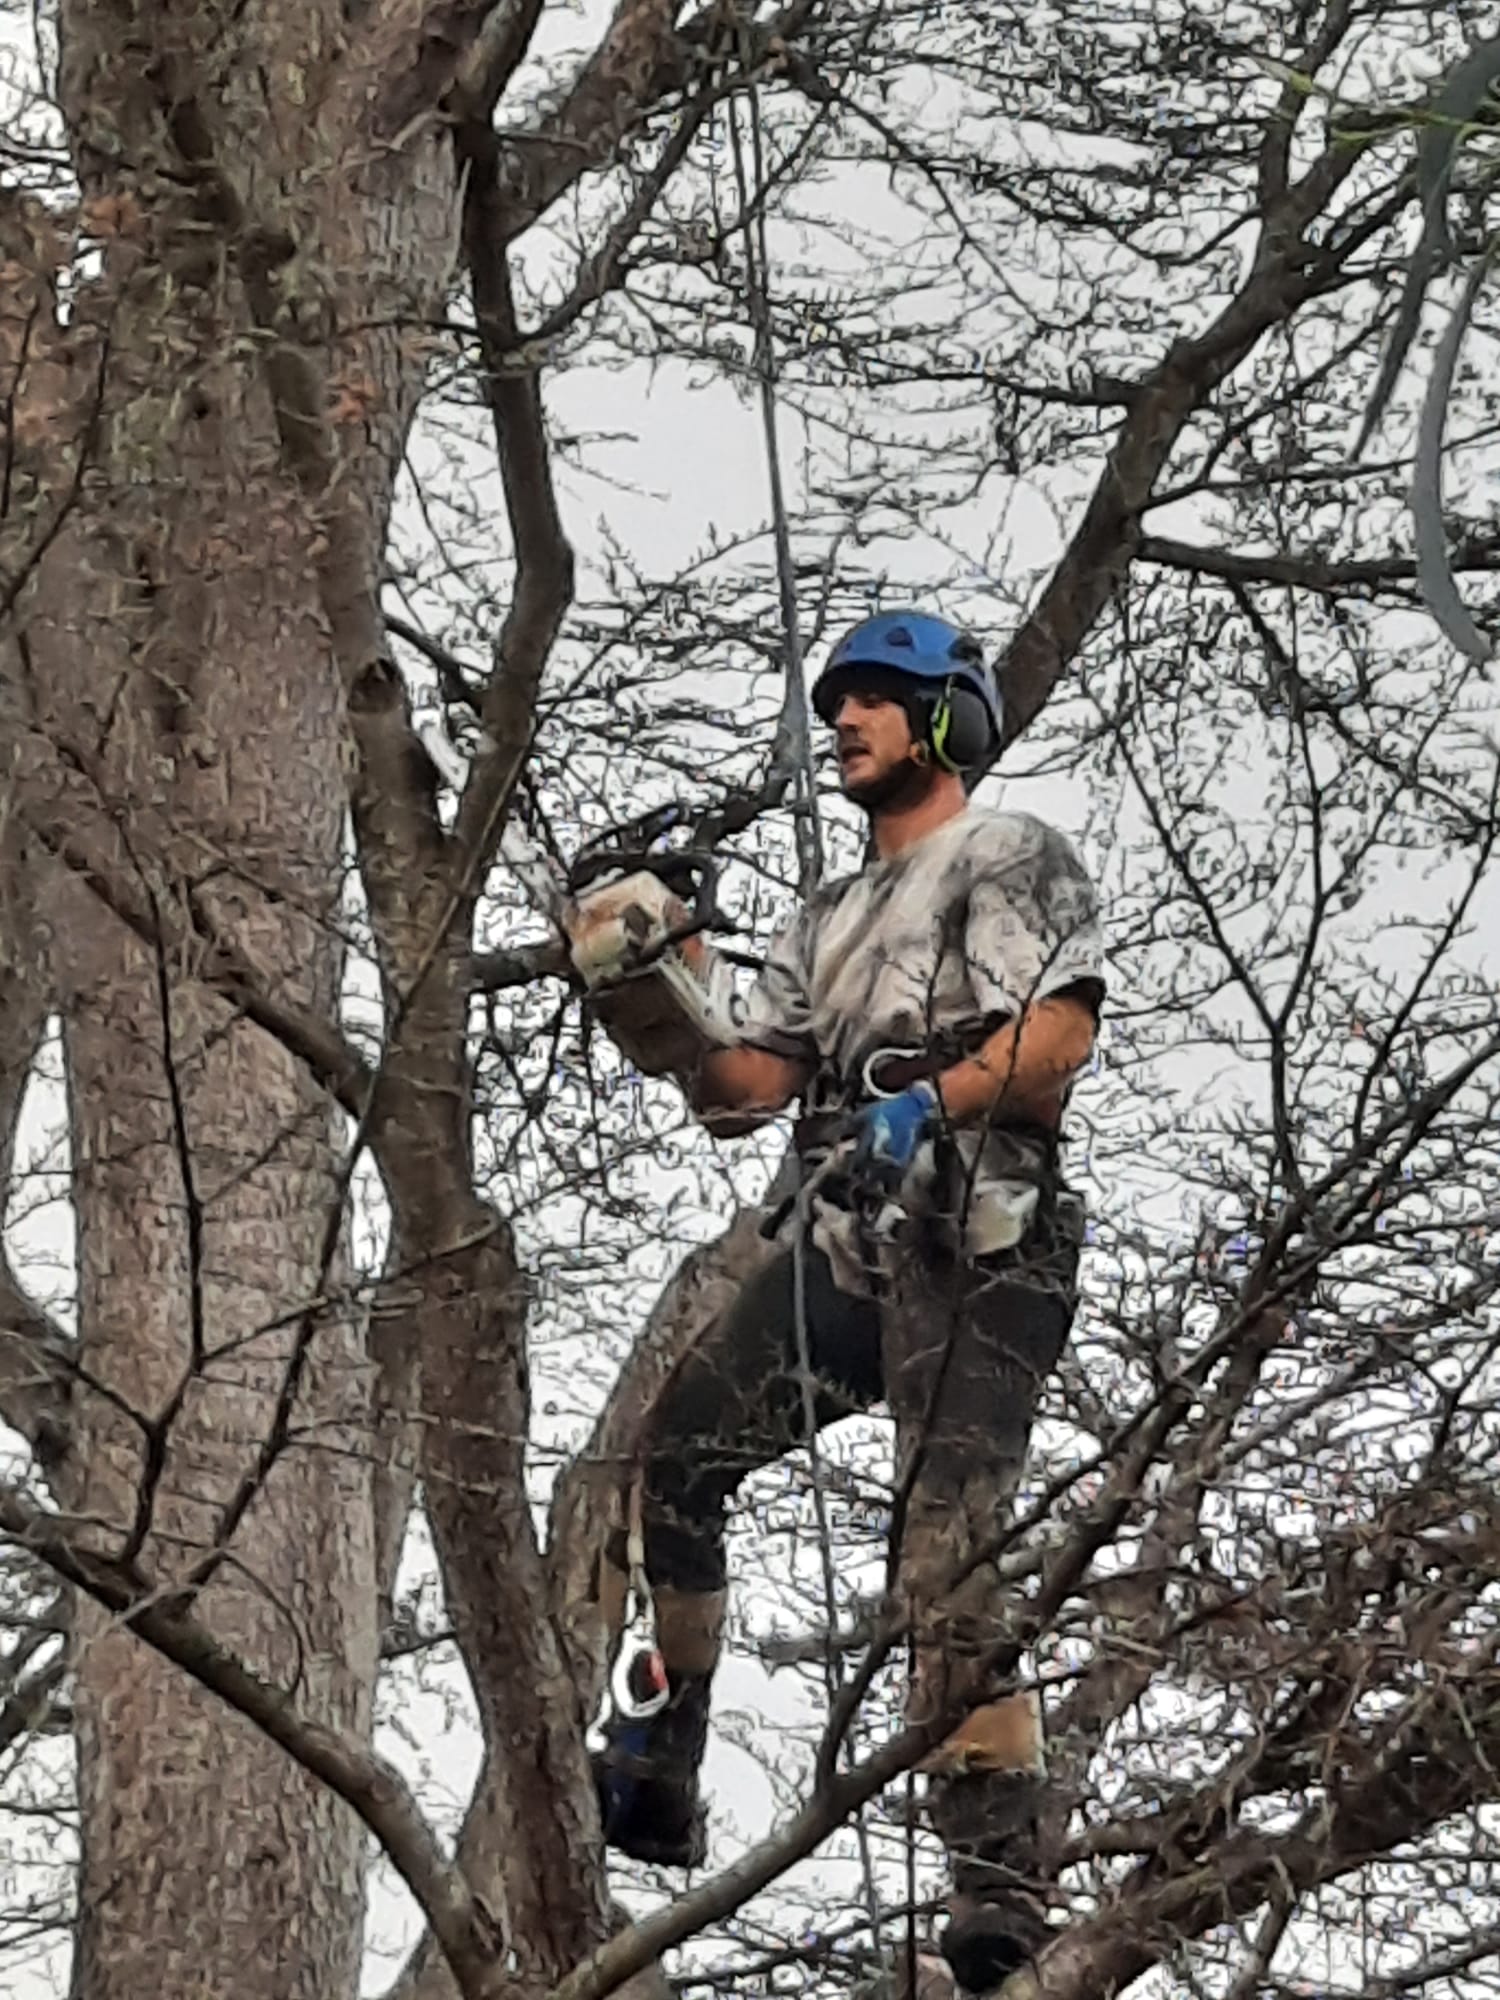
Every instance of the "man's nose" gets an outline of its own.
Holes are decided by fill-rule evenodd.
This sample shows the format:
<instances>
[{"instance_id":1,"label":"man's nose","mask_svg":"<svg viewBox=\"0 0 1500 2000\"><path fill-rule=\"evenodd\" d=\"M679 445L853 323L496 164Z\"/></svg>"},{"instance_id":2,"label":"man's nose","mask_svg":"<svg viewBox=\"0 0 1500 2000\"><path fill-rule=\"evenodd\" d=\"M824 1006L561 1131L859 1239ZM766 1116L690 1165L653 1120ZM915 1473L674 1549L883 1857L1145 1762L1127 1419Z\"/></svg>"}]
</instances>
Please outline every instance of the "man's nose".
<instances>
[{"instance_id":1,"label":"man's nose","mask_svg":"<svg viewBox=\"0 0 1500 2000\"><path fill-rule=\"evenodd\" d=\"M836 730L855 726L861 717L863 704L858 696L851 693L841 697L835 710L833 718L833 725Z\"/></svg>"}]
</instances>

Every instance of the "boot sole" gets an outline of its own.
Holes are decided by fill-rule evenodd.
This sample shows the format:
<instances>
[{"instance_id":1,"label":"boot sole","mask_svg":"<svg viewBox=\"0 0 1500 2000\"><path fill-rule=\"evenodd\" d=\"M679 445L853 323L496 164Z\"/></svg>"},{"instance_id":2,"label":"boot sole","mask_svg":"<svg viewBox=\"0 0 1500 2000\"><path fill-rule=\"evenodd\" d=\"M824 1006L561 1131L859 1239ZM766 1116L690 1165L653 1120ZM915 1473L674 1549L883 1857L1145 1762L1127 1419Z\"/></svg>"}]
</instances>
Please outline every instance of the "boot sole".
<instances>
[{"instance_id":1,"label":"boot sole","mask_svg":"<svg viewBox=\"0 0 1500 2000\"><path fill-rule=\"evenodd\" d=\"M1033 1961L1047 1934L1038 1937L1019 1930L1006 1930L991 1917L988 1921L956 1920L948 1926L939 1948L957 1985L972 1996L994 1992L1006 1979Z\"/></svg>"}]
</instances>

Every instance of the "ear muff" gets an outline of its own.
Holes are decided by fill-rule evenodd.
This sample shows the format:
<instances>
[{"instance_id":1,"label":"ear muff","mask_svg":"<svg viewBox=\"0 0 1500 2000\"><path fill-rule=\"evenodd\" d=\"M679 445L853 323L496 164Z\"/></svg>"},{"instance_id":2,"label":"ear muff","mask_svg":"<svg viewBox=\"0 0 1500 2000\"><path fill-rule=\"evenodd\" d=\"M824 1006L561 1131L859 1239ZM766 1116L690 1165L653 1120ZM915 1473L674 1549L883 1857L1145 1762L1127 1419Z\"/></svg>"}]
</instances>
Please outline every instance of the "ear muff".
<instances>
[{"instance_id":1,"label":"ear muff","mask_svg":"<svg viewBox=\"0 0 1500 2000\"><path fill-rule=\"evenodd\" d=\"M927 730L927 739L935 760L942 769L959 774L972 773L985 764L993 749L991 722L984 703L972 690L950 680L933 706Z\"/></svg>"}]
</instances>

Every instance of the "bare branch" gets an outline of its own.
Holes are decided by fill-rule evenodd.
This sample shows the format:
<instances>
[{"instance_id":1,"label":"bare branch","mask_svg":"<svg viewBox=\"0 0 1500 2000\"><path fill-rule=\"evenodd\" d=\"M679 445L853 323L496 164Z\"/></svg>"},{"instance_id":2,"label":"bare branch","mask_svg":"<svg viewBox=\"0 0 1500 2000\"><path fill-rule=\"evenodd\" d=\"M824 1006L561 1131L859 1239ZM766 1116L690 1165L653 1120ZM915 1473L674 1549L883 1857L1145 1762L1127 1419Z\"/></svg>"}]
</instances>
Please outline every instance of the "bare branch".
<instances>
[{"instance_id":1,"label":"bare branch","mask_svg":"<svg viewBox=\"0 0 1500 2000\"><path fill-rule=\"evenodd\" d=\"M36 1052L43 1033L50 999L43 938L34 913L36 855L11 816L0 835L0 1200L11 1193L18 1127ZM4 1253L0 1250L0 1416L27 1439L45 1472L56 1472L66 1451L70 1428L70 1378L66 1363L67 1343L59 1328L25 1295Z\"/></svg>"},{"instance_id":2,"label":"bare branch","mask_svg":"<svg viewBox=\"0 0 1500 2000\"><path fill-rule=\"evenodd\" d=\"M517 565L513 595L496 647L496 669L480 710L486 744L474 765L460 805L454 834L460 895L471 895L494 848L530 745L536 697L544 667L572 595L573 558L558 511L537 374L502 373L500 358L516 345L518 334L492 134L467 126L461 141L469 166L464 234L491 414Z\"/></svg>"},{"instance_id":3,"label":"bare branch","mask_svg":"<svg viewBox=\"0 0 1500 2000\"><path fill-rule=\"evenodd\" d=\"M449 703L464 706L477 712L479 693L461 664L451 652L419 628L398 616L387 614L384 621L387 629L417 650L437 672L445 698Z\"/></svg>"},{"instance_id":4,"label":"bare branch","mask_svg":"<svg viewBox=\"0 0 1500 2000\"><path fill-rule=\"evenodd\" d=\"M673 32L679 0L619 0L611 23L559 110L548 113L544 123L532 129L501 134L493 157L502 168L496 183L504 207L487 219L499 224L488 254L498 256L505 244L526 229L582 173L605 162L647 109L687 79L692 59L688 45Z\"/></svg>"},{"instance_id":5,"label":"bare branch","mask_svg":"<svg viewBox=\"0 0 1500 2000\"><path fill-rule=\"evenodd\" d=\"M66 1676L66 1659L60 1653L42 1667L23 1679L17 1679L0 1704L0 1756L10 1751L21 1738L34 1732L41 1726Z\"/></svg>"},{"instance_id":6,"label":"bare branch","mask_svg":"<svg viewBox=\"0 0 1500 2000\"><path fill-rule=\"evenodd\" d=\"M769 20L751 21L737 6L706 6L680 30L674 27L680 0L619 0L609 27L559 109L526 129L502 130L498 140L499 182L503 202L502 241L514 240L581 176L604 165L645 116L675 91L686 89L712 62L732 59L747 75L781 59L785 44L815 14L818 0L794 0Z\"/></svg>"},{"instance_id":7,"label":"bare branch","mask_svg":"<svg viewBox=\"0 0 1500 2000\"><path fill-rule=\"evenodd\" d=\"M0 1417L27 1440L44 1472L55 1475L64 1461L71 1439L71 1394L73 1375L69 1363L69 1344L59 1327L26 1297L6 1264L0 1267Z\"/></svg>"},{"instance_id":8,"label":"bare branch","mask_svg":"<svg viewBox=\"0 0 1500 2000\"><path fill-rule=\"evenodd\" d=\"M422 0L421 6L394 5L386 23L377 24L373 36L381 56L378 69L383 85L369 114L371 130L381 140L398 142L412 120L435 110L449 91L466 102L472 92L479 114L487 117L510 75L522 59L541 11L540 0Z\"/></svg>"},{"instance_id":9,"label":"bare branch","mask_svg":"<svg viewBox=\"0 0 1500 2000\"><path fill-rule=\"evenodd\" d=\"M512 2000L514 1987L501 1968L499 1927L440 1850L403 1779L357 1737L305 1718L286 1695L254 1675L192 1620L173 1615L143 1590L140 1580L83 1548L53 1515L45 1514L12 1488L0 1487L0 1532L45 1562L58 1576L109 1610L148 1644L237 1711L349 1805L382 1846L413 1895L441 1945L464 2000Z\"/></svg>"},{"instance_id":10,"label":"bare branch","mask_svg":"<svg viewBox=\"0 0 1500 2000\"><path fill-rule=\"evenodd\" d=\"M1035 1969L1015 1976L1006 1988L1007 2000L1090 2000L1101 1991L1121 1991L1159 1961L1172 1939L1195 1935L1210 1923L1251 1913L1269 1898L1288 1892L1297 1897L1415 1839L1442 1820L1470 1808L1487 1795L1500 1745L1500 1711L1490 1662L1478 1661L1456 1677L1447 1699L1409 1701L1386 1728L1380 1745L1327 1801L1306 1812L1290 1832L1276 1838L1238 1825L1205 1850L1198 1866L1166 1871L1150 1860L1108 1910L1066 1934L1044 1953ZM1182 1816L1215 1812L1220 1786L1214 1785L1212 1799L1195 1797ZM1155 1816L1152 1853L1170 1852L1170 1831Z\"/></svg>"},{"instance_id":11,"label":"bare branch","mask_svg":"<svg viewBox=\"0 0 1500 2000\"><path fill-rule=\"evenodd\" d=\"M451 112L460 123L471 119L487 123L512 74L524 59L541 12L541 0L496 0L459 68L450 103Z\"/></svg>"},{"instance_id":12,"label":"bare branch","mask_svg":"<svg viewBox=\"0 0 1500 2000\"><path fill-rule=\"evenodd\" d=\"M810 1800L775 1834L748 1850L737 1862L611 1940L556 1988L551 2000L602 2000L666 1951L735 1911L811 1852L860 1807L915 1764L940 1741L955 1718L948 1716L903 1730L865 1761L826 1779Z\"/></svg>"},{"instance_id":13,"label":"bare branch","mask_svg":"<svg viewBox=\"0 0 1500 2000\"><path fill-rule=\"evenodd\" d=\"M1329 152L1274 208L1265 220L1259 253L1247 284L1201 336L1176 341L1138 388L1081 521L1036 606L1011 641L1001 668L1007 743L1026 729L1075 655L1123 577L1138 543L1140 520L1159 476L1190 417L1214 388L1238 367L1269 328L1285 320L1308 298L1329 287L1329 269L1301 253L1301 229L1354 168L1359 149L1342 144Z\"/></svg>"},{"instance_id":14,"label":"bare branch","mask_svg":"<svg viewBox=\"0 0 1500 2000\"><path fill-rule=\"evenodd\" d=\"M186 900L191 926L172 921L172 936L163 938L158 920L181 918L183 908L151 897L135 875L96 803L65 778L54 758L52 767L63 779L45 794L31 787L20 806L29 827L50 855L87 885L103 906L152 949L187 949L199 977L254 1024L271 1035L304 1064L345 1110L357 1117L367 1101L374 1075L336 1027L323 1015L283 995L273 998L237 946L212 927L199 897L190 892Z\"/></svg>"},{"instance_id":15,"label":"bare branch","mask_svg":"<svg viewBox=\"0 0 1500 2000\"><path fill-rule=\"evenodd\" d=\"M1336 562L1312 553L1250 554L1193 544L1165 537L1143 536L1135 553L1140 561L1233 582L1281 586L1329 595L1346 591L1365 591L1416 580L1417 566L1415 557L1395 554ZM1473 534L1454 547L1454 569L1486 572L1500 569L1500 535Z\"/></svg>"}]
</instances>

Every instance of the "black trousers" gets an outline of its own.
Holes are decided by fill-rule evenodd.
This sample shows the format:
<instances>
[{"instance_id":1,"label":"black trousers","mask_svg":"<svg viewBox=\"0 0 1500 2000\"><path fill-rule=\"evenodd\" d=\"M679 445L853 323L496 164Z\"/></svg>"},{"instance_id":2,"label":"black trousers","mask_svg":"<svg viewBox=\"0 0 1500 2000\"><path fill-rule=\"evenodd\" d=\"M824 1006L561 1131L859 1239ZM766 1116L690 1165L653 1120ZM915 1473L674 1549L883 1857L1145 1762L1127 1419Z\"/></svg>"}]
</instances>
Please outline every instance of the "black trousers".
<instances>
[{"instance_id":1,"label":"black trousers","mask_svg":"<svg viewBox=\"0 0 1500 2000\"><path fill-rule=\"evenodd\" d=\"M963 1260L920 1240L893 1263L879 1301L840 1290L827 1256L811 1244L779 1250L710 1326L665 1384L647 1426L642 1505L646 1563L651 1582L676 1598L715 1595L725 1584L725 1511L745 1478L807 1439L797 1314L799 1274L817 1428L886 1400L897 1427L896 1569L918 1645L912 1709L989 1701L983 1659L1004 1632L995 1562L1024 1460L1038 1388L1061 1354L1074 1311L1079 1235L1076 1204L1049 1191L1021 1244L990 1258Z\"/></svg>"}]
</instances>

